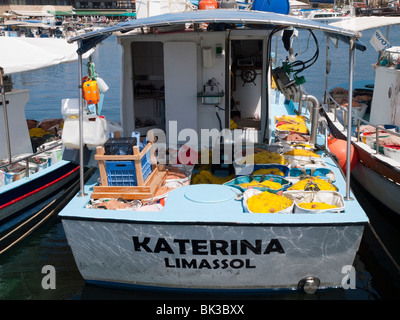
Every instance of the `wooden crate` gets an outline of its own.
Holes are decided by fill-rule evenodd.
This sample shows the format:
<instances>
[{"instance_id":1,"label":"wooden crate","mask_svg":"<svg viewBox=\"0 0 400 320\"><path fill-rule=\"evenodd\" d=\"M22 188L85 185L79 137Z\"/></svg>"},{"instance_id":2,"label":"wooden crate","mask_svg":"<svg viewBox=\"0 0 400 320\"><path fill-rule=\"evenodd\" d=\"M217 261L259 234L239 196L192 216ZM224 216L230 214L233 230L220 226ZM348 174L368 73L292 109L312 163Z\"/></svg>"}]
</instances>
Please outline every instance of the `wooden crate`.
<instances>
[{"instance_id":1,"label":"wooden crate","mask_svg":"<svg viewBox=\"0 0 400 320\"><path fill-rule=\"evenodd\" d=\"M133 147L133 155L105 155L104 147L97 147L95 158L98 162L99 166L101 185L94 187L91 197L94 199L103 198L122 198L127 200L138 199L148 199L154 197L155 193L163 183L167 174L167 171L161 171L156 165L156 161L152 155L151 158L152 171L145 181L143 181L142 167L141 162L142 159L152 146L152 142L149 142L140 153L138 146ZM105 161L134 161L137 181L138 186L109 186L108 181Z\"/></svg>"},{"instance_id":2,"label":"wooden crate","mask_svg":"<svg viewBox=\"0 0 400 320\"><path fill-rule=\"evenodd\" d=\"M140 186L94 186L91 196L92 199L107 198L121 198L127 200L139 199L139 200L152 198L165 180L167 173L166 171L160 171L157 166L145 181L144 185Z\"/></svg>"},{"instance_id":3,"label":"wooden crate","mask_svg":"<svg viewBox=\"0 0 400 320\"><path fill-rule=\"evenodd\" d=\"M99 146L96 149L95 161L96 159L98 161L101 181L101 186L109 186L108 181L106 169L105 161L134 161L137 181L138 186L144 186L142 167L141 163L141 159L145 156L146 152L152 147L152 143L150 141L140 153L139 151L139 147L134 145L133 150L133 155L105 155L104 147ZM151 158L152 169L156 168L155 167L155 159Z\"/></svg>"}]
</instances>

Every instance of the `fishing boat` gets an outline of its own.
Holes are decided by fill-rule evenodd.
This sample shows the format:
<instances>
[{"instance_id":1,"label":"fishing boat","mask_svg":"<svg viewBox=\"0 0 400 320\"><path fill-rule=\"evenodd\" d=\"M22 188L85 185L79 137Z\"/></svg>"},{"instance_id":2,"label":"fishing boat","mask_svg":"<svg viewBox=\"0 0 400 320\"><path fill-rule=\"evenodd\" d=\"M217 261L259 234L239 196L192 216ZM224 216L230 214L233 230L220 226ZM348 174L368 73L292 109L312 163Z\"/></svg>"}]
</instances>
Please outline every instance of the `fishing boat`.
<instances>
[{"instance_id":1,"label":"fishing boat","mask_svg":"<svg viewBox=\"0 0 400 320\"><path fill-rule=\"evenodd\" d=\"M323 23L331 23L339 21L350 18L355 16L355 9L353 5L353 1L347 1L347 3L341 7L336 6L336 0L314 0L309 3L317 3L332 4L334 8L330 9L306 9L300 10L301 16L305 19L316 21Z\"/></svg>"},{"instance_id":2,"label":"fishing boat","mask_svg":"<svg viewBox=\"0 0 400 320\"><path fill-rule=\"evenodd\" d=\"M60 25L46 23L42 20L7 20L2 23L0 31L0 35L7 37L17 37L40 38L54 38L52 37L60 38L63 34L63 27Z\"/></svg>"},{"instance_id":3,"label":"fishing boat","mask_svg":"<svg viewBox=\"0 0 400 320\"><path fill-rule=\"evenodd\" d=\"M71 61L78 59L75 51L77 46L68 44L65 40L57 39L24 39L18 38L0 37L0 47L8 49L0 52L1 67L0 72L1 97L0 104L1 108L0 123L1 132L0 149L0 253L4 252L23 239L40 225L56 214L65 203L76 191L79 174L79 163L63 160L62 143L57 131L62 123L62 119L45 119L40 122L31 120L27 121L25 114L25 106L29 99L29 90L14 88L11 78L15 73L23 72Z\"/></svg>"},{"instance_id":4,"label":"fishing boat","mask_svg":"<svg viewBox=\"0 0 400 320\"><path fill-rule=\"evenodd\" d=\"M352 145L355 149L358 160L351 172L353 177L366 189L368 193L389 209L398 214L400 213L400 203L398 196L400 189L400 162L399 153L400 138L399 129L400 121L396 111L398 110L398 78L400 74L398 67L398 47L392 46L379 29L381 27L388 28L392 25L398 25L400 21L399 17L357 17L347 23L340 24L343 28L360 32L371 29L376 29L370 42L375 44L376 49L382 51L378 60L370 63L375 70L375 79L359 81L354 83L352 87L347 84L338 84L325 92L326 100L323 107L333 137L345 140L351 127ZM347 104L351 100L355 111L350 120L348 116Z\"/></svg>"},{"instance_id":5,"label":"fishing boat","mask_svg":"<svg viewBox=\"0 0 400 320\"><path fill-rule=\"evenodd\" d=\"M254 292L288 290L303 290L310 293L328 288L348 287L350 271L368 219L349 187L349 176L345 178L325 145L325 130L319 131L319 103L315 97L307 96L282 68L272 64L272 37L283 37L285 43L290 42L292 27L308 34L322 31L346 40L354 40L358 34L335 27L271 12L234 9L210 9L168 13L141 18L69 39L79 43L78 53L83 53L112 34L117 34L117 43L123 47L121 97L121 129L104 143L96 146L97 171L59 214L78 268L86 283L93 285L139 289L205 292ZM79 122L80 133L79 148L85 147L85 109L81 102ZM311 60L300 65L307 67L318 57L316 53ZM303 201L312 206L308 209L298 207ZM295 64L285 60L286 67L295 68ZM301 84L302 76L292 74Z\"/></svg>"}]
</instances>

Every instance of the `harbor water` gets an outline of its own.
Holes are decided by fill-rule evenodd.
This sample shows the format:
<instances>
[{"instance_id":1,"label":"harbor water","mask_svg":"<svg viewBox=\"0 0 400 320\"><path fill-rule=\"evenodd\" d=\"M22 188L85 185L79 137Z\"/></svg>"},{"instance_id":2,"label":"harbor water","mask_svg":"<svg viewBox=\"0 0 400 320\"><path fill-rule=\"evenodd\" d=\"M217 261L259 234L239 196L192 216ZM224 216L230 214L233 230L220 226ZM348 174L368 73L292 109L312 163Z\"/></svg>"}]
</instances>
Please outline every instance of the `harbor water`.
<instances>
[{"instance_id":1,"label":"harbor water","mask_svg":"<svg viewBox=\"0 0 400 320\"><path fill-rule=\"evenodd\" d=\"M86 285L77 268L59 217L54 217L0 257L0 300L64 300L107 299L220 299L229 298L254 300L267 299L278 300L329 299L352 300L400 299L400 285L398 264L400 237L400 217L378 205L366 195L362 187L352 183L352 189L370 217L371 226L366 226L364 236L354 264L356 273L356 284L348 289L334 289L317 293L311 296L298 292L276 292L272 293L228 296L178 294L165 292L130 291L100 288ZM52 118L61 118L61 99L78 97L78 68L76 62L11 76L16 89L30 89L30 100L26 107L27 119L42 120ZM97 71L110 88L105 97L102 113L108 120L119 121L120 83L121 67L121 51L113 36L98 45L92 57ZM306 78L305 87L308 93L321 98L324 91L325 59L326 38L320 32L316 32L320 47L319 58L315 65L301 74ZM348 60L349 52L347 44L340 43L336 50L331 42L329 56L332 62L328 87L348 81ZM371 63L376 62L379 55L368 43L374 30L364 33L363 41L368 47L366 52L357 52L355 80L373 79L374 73ZM307 58L314 53L313 40L307 36L293 42L294 51L304 52L309 45ZM389 42L400 45L400 27L394 27L389 34ZM47 270L55 270L55 287L48 287L46 280ZM386 29L381 32L386 34Z\"/></svg>"}]
</instances>

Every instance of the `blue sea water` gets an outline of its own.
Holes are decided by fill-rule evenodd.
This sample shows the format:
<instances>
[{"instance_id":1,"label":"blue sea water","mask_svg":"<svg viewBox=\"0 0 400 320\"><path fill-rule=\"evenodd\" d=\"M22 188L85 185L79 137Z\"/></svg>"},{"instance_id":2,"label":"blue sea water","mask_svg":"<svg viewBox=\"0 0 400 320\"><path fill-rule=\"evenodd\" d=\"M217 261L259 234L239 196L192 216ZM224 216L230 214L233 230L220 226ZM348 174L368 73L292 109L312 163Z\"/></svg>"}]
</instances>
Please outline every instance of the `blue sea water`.
<instances>
[{"instance_id":1,"label":"blue sea water","mask_svg":"<svg viewBox=\"0 0 400 320\"><path fill-rule=\"evenodd\" d=\"M79 98L78 86L79 82L78 75L78 64L74 62L37 70L13 75L12 78L14 84L14 88L30 90L30 99L26 106L26 115L27 119L34 119L39 121L44 119L61 118L61 100L67 98ZM98 74L107 84L110 87L106 94L102 112L107 118L113 121L119 121L120 110L119 109L120 87L121 61L121 50L120 46L116 44L116 38L112 37L98 45L92 56L95 67ZM83 60L83 75L87 74L87 65L88 60Z\"/></svg>"},{"instance_id":2,"label":"blue sea water","mask_svg":"<svg viewBox=\"0 0 400 320\"><path fill-rule=\"evenodd\" d=\"M76 266L59 219L53 219L5 254L0 257L0 300L16 299L25 300L117 299L186 299L191 297L166 294L159 295L143 292L130 292L97 288L85 285ZM78 97L78 70L77 63L71 63L30 72L13 75L14 88L30 90L30 100L26 107L26 118L40 120L61 117L61 99ZM119 116L121 62L121 49L116 43L115 37L111 37L96 47L93 59L97 71L110 88L106 95L102 113L110 120L119 121ZM311 296L300 293L292 293L235 297L241 299L284 299L291 300L314 299L367 300L379 299L385 296L384 288L378 292L372 284L374 276L366 265L365 253L360 251L355 262L357 273L357 289L349 290L336 290ZM300 74L306 77L305 87L308 93L321 98L324 91L325 57L326 38L322 34L317 32L320 52L318 61L309 69ZM332 61L329 86L347 81L348 77L349 52L347 44L340 43L336 50L331 42L329 56ZM371 64L377 60L378 54L368 43L373 30L364 33L363 41L368 47L366 52L357 52L355 80L373 79L374 73ZM315 53L315 45L306 33L299 41L299 51L296 40L292 43L296 52L302 52L296 58L307 60ZM42 281L45 274L41 269L46 265L54 266L57 271L56 289L43 289ZM389 41L400 44L400 27L394 27L390 34ZM387 30L382 30L384 35Z\"/></svg>"}]
</instances>

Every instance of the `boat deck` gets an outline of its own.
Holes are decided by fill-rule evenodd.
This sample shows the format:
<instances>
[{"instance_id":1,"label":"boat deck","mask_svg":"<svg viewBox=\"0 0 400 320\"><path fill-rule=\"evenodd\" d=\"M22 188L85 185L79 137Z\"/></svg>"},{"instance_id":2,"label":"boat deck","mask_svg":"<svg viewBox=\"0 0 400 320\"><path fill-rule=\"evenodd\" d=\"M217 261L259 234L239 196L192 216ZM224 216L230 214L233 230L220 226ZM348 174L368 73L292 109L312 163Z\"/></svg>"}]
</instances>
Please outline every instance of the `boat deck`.
<instances>
[{"instance_id":1,"label":"boat deck","mask_svg":"<svg viewBox=\"0 0 400 320\"><path fill-rule=\"evenodd\" d=\"M206 184L185 186L171 191L163 209L157 212L145 211L110 210L85 208L90 200L90 195L94 187L98 184L99 174L98 170L86 184L84 197L75 197L59 215L64 219L124 221L134 223L155 223L220 224L250 224L272 225L289 224L293 225L334 224L362 224L367 223L368 219L355 197L351 193L352 200L345 200L345 211L338 213L319 213L315 214L305 213L296 213L292 214L284 213L266 214L245 212L241 201L234 199L241 192L236 188L220 185L214 185ZM326 164L333 172L339 178L342 174L337 164L327 157L322 157ZM335 183L341 194L345 196L346 185L344 179L338 179Z\"/></svg>"}]
</instances>

